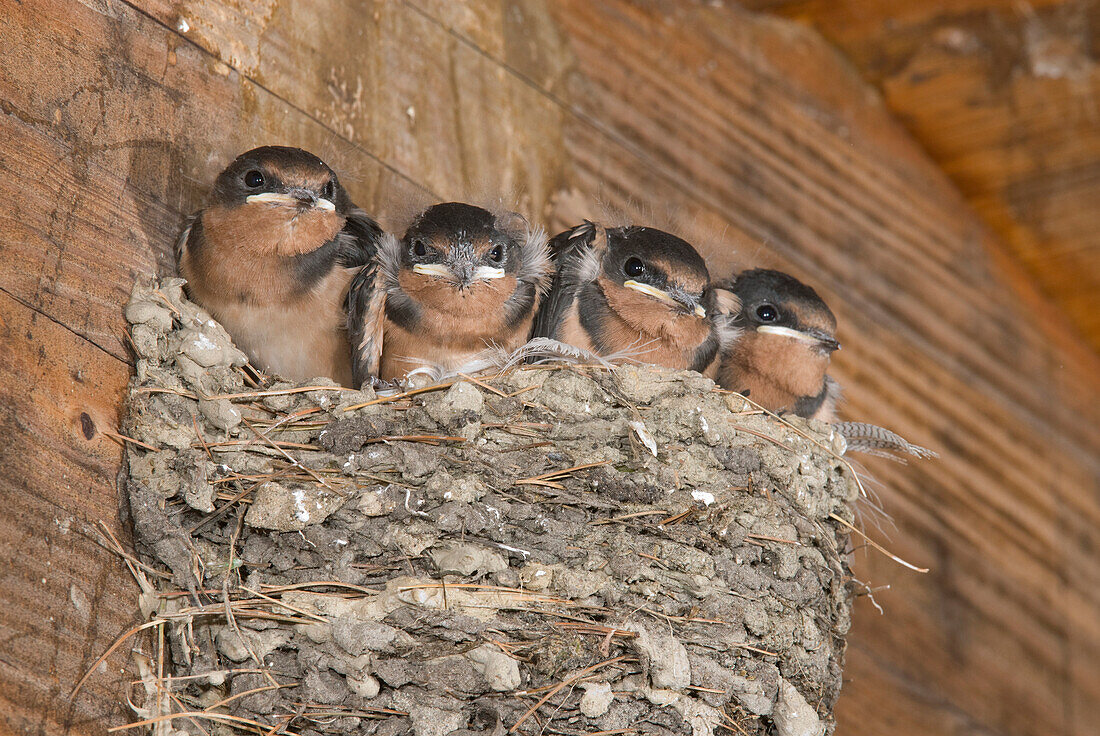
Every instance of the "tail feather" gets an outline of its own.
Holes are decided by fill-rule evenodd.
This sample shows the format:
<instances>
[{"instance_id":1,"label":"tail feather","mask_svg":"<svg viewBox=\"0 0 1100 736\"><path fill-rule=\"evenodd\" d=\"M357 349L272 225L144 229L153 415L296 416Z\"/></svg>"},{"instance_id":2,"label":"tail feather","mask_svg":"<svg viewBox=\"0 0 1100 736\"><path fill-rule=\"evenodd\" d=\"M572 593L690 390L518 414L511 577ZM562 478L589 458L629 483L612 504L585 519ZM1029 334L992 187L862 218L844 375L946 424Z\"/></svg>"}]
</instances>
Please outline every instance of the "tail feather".
<instances>
[{"instance_id":1,"label":"tail feather","mask_svg":"<svg viewBox=\"0 0 1100 736\"><path fill-rule=\"evenodd\" d=\"M872 424L859 422L839 422L834 425L835 429L846 441L848 450L877 456L887 457L897 460L901 459L890 453L902 453L921 458L938 457L938 453L927 448L911 443L893 431Z\"/></svg>"}]
</instances>

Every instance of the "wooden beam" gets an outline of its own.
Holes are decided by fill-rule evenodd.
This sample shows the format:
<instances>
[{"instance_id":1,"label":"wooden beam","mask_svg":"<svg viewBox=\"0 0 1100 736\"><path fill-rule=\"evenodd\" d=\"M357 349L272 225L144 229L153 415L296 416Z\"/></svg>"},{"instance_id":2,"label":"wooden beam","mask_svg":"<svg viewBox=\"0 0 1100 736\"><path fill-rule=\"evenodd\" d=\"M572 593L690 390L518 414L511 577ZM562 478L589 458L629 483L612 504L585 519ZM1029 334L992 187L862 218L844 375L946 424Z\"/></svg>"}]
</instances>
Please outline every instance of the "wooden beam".
<instances>
[{"instance_id":1,"label":"wooden beam","mask_svg":"<svg viewBox=\"0 0 1100 736\"><path fill-rule=\"evenodd\" d=\"M518 82L497 63L401 2L349 3L327 0L304 4L284 3L273 13L265 3L243 3L228 7L213 0L196 0L183 5L165 0L137 0L133 3L168 28L187 28L185 37L297 109L307 112L346 140L363 143L385 163L443 198L506 198L528 214L542 217L541 207L561 185L562 156L559 121L563 112L532 87Z\"/></svg>"}]
</instances>

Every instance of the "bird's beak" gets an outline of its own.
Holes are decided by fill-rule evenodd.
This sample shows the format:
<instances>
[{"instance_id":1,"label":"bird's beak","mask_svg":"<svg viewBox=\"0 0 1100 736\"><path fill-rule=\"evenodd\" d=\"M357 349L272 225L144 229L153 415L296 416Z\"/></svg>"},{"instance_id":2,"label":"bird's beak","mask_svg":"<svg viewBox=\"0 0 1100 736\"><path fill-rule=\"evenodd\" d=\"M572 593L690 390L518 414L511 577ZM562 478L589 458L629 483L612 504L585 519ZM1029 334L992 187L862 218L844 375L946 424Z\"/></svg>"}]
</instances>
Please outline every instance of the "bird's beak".
<instances>
[{"instance_id":1,"label":"bird's beak","mask_svg":"<svg viewBox=\"0 0 1100 736\"><path fill-rule=\"evenodd\" d=\"M265 192L260 194L250 195L245 199L249 203L254 203L269 204L279 206L297 207L298 203L297 199L287 194L276 192Z\"/></svg>"},{"instance_id":2,"label":"bird's beak","mask_svg":"<svg viewBox=\"0 0 1100 736\"><path fill-rule=\"evenodd\" d=\"M505 277L505 271L503 268L499 268L484 266L480 266L474 270L473 277L474 280L485 280L501 278Z\"/></svg>"},{"instance_id":3,"label":"bird's beak","mask_svg":"<svg viewBox=\"0 0 1100 736\"><path fill-rule=\"evenodd\" d=\"M816 329L809 329L806 333L817 339L819 346L827 352L831 353L840 349L840 344L835 338L820 330Z\"/></svg>"},{"instance_id":4,"label":"bird's beak","mask_svg":"<svg viewBox=\"0 0 1100 736\"><path fill-rule=\"evenodd\" d=\"M275 192L266 192L247 196L246 203L258 203L289 207L297 209L314 208L332 212L336 209L334 203L327 199L318 197L312 192L306 189L294 188L289 193Z\"/></svg>"},{"instance_id":5,"label":"bird's beak","mask_svg":"<svg viewBox=\"0 0 1100 736\"><path fill-rule=\"evenodd\" d=\"M702 318L706 318L706 311L693 297L676 289L670 292L666 292L651 285L633 280L624 281L624 286L654 298L671 306L683 307L690 311L696 316Z\"/></svg>"},{"instance_id":6,"label":"bird's beak","mask_svg":"<svg viewBox=\"0 0 1100 736\"><path fill-rule=\"evenodd\" d=\"M823 349L828 353L839 349L841 345L834 338L819 329L813 328L804 331L800 331L785 327L773 325L761 325L756 328L757 332L782 336L813 344Z\"/></svg>"},{"instance_id":7,"label":"bird's beak","mask_svg":"<svg viewBox=\"0 0 1100 736\"><path fill-rule=\"evenodd\" d=\"M448 279L454 281L463 288L476 281L502 278L506 275L504 269L485 266L481 266L471 269L464 263L458 263L453 267L443 264L414 264L412 269L415 273Z\"/></svg>"},{"instance_id":8,"label":"bird's beak","mask_svg":"<svg viewBox=\"0 0 1100 736\"><path fill-rule=\"evenodd\" d=\"M412 268L413 272L420 274L449 279L455 277L450 268L442 264L414 264Z\"/></svg>"},{"instance_id":9,"label":"bird's beak","mask_svg":"<svg viewBox=\"0 0 1100 736\"><path fill-rule=\"evenodd\" d=\"M675 305L678 303L666 292L650 285L633 280L626 280L623 285L627 288L632 289L670 305Z\"/></svg>"}]
</instances>

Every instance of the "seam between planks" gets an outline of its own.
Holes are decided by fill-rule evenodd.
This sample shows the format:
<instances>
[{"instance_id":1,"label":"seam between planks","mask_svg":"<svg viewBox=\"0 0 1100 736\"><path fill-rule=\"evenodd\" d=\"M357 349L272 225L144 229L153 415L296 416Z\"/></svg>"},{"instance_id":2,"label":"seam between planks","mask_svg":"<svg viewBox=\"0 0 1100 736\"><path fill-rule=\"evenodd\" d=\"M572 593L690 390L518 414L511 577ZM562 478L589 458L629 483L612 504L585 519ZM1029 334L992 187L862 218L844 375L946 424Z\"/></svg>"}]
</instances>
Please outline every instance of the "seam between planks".
<instances>
[{"instance_id":1,"label":"seam between planks","mask_svg":"<svg viewBox=\"0 0 1100 736\"><path fill-rule=\"evenodd\" d=\"M133 363L127 359L122 357L96 342L90 338L39 308L14 294L0 285L0 292L22 306L35 313L44 317L72 334L88 343L112 358L129 367L133 368Z\"/></svg>"}]
</instances>

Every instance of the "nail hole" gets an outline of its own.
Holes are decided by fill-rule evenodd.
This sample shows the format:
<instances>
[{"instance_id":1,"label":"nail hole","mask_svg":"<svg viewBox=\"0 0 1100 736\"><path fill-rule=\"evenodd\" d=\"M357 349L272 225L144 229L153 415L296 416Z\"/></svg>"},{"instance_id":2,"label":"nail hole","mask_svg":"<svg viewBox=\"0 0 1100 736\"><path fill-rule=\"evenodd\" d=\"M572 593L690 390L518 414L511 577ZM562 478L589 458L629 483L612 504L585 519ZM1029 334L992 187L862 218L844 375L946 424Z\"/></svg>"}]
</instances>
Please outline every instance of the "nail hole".
<instances>
[{"instance_id":1,"label":"nail hole","mask_svg":"<svg viewBox=\"0 0 1100 736\"><path fill-rule=\"evenodd\" d=\"M91 417L85 412L81 412L80 417L81 427L83 434L87 440L93 439L96 433L96 427Z\"/></svg>"}]
</instances>

